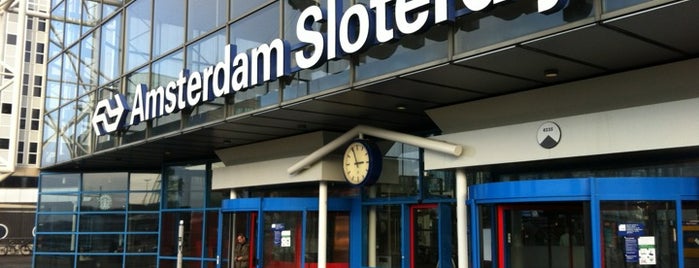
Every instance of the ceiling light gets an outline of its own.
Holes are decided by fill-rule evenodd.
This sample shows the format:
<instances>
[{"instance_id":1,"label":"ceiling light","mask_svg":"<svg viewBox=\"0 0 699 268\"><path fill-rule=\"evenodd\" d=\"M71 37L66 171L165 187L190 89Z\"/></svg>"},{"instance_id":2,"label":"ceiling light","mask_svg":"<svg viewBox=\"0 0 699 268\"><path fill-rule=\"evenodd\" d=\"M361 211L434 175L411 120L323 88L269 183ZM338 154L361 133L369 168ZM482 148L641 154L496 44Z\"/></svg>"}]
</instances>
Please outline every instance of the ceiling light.
<instances>
[{"instance_id":1,"label":"ceiling light","mask_svg":"<svg viewBox=\"0 0 699 268\"><path fill-rule=\"evenodd\" d=\"M554 78L558 77L558 73L559 74L557 69L548 69L544 71L544 76L547 78Z\"/></svg>"}]
</instances>

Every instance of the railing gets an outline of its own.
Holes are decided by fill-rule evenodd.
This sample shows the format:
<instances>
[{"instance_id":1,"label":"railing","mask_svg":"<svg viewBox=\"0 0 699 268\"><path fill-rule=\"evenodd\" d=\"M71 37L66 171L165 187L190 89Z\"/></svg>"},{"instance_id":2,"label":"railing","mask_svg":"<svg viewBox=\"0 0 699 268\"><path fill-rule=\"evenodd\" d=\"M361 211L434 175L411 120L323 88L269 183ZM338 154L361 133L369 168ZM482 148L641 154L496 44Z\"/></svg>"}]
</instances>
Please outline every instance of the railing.
<instances>
[{"instance_id":1,"label":"railing","mask_svg":"<svg viewBox=\"0 0 699 268\"><path fill-rule=\"evenodd\" d=\"M11 255L22 255L27 256L32 254L33 248L33 238L8 238L0 240L0 256Z\"/></svg>"}]
</instances>

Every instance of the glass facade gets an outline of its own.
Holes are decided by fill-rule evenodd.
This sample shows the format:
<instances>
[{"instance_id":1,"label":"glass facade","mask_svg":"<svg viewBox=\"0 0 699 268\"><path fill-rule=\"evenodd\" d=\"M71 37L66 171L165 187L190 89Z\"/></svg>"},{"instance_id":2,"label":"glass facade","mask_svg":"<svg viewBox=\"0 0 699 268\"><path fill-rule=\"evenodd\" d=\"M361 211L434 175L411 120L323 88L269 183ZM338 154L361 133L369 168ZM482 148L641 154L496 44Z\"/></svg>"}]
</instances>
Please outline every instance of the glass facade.
<instances>
[{"instance_id":1,"label":"glass facade","mask_svg":"<svg viewBox=\"0 0 699 268\"><path fill-rule=\"evenodd\" d=\"M564 10L553 16L521 11L534 6L531 1L515 1L486 16L463 16L452 25L436 25L412 35L399 36L396 40L376 46L352 56L346 55L311 68L291 73L290 77L261 84L240 92L229 98L219 98L176 113L132 126L123 132L104 136L95 136L90 130L91 109L98 101L119 93L126 95L129 102L140 83L151 89L164 86L183 70L198 71L223 60L225 44L235 44L239 53L280 38L288 42L293 50L313 50L312 46L301 46L295 34L296 21L303 10L317 2L290 1L194 0L163 1L158 0L109 1L65 0L53 1L47 78L42 165L48 167L118 146L127 146L141 140L238 117L259 110L299 101L318 93L345 89L351 86L453 60L478 50L524 36L534 36L546 30L594 17L594 4L585 0L572 0ZM644 3L640 1L617 2L605 5L609 11ZM345 10L355 4L370 4L368 0L344 0L337 3ZM460 1L456 1L456 15L468 13ZM326 21L312 25L320 32L327 33ZM298 69L293 61L291 69Z\"/></svg>"},{"instance_id":2,"label":"glass facade","mask_svg":"<svg viewBox=\"0 0 699 268\"><path fill-rule=\"evenodd\" d=\"M218 213L222 198L220 192L210 192L211 163L203 163L199 165L167 166L163 174L157 173L131 172L43 174L40 179L40 185L35 248L35 268L50 264L56 267L128 267L136 264L140 267L158 267L159 258L163 263L159 267L169 267L164 264L176 258L177 231L180 221L186 224L185 256L188 261L211 266L216 260Z\"/></svg>"},{"instance_id":3,"label":"glass facade","mask_svg":"<svg viewBox=\"0 0 699 268\"><path fill-rule=\"evenodd\" d=\"M480 15L459 17L452 23L436 25L309 68L292 72L290 76L256 85L235 94L209 101L103 136L94 135L91 120L97 102L123 93L131 106L142 85L150 89L166 86L185 70L201 71L224 60L226 44L236 45L237 53L246 52L279 38L289 42L293 51L314 51L313 45L300 45L294 29L301 12L312 5L324 5L326 1L224 0L53 0L45 95L42 166L47 168L124 147L141 145L144 140L161 138L309 99L322 93L331 93L468 57L481 52L509 46L513 40L532 39L597 19L606 14L645 5L650 1L606 1L570 0L564 11L545 16L535 11L534 0L516 1ZM283 220L298 240L282 248L274 232L259 232L257 254L266 260L261 267L282 267L318 263L318 211L259 210L221 214L222 200L227 199L231 190L211 191L212 168L222 164L186 158L189 163L162 163L148 172L125 170L42 174L39 182L34 267L176 267L178 225L184 224L183 254L185 267L216 267L218 263L231 264L234 233L242 230L253 240L256 228L268 228ZM332 196L352 199L356 207L330 212L328 261L342 267L374 266L381 267L445 267L459 263L454 257L456 221L456 176L454 170L424 171L422 148L392 141L377 141L383 150L385 170L377 184L365 188L331 187ZM591 267L589 245L595 241L582 223L591 221L589 201L561 206L548 203L543 207L480 205L468 216L480 218L474 237L482 238L470 252L482 268L493 264L495 229L509 230L520 247L507 248L524 260L528 252L546 252L548 266L554 266L554 256L565 254L575 267ZM685 201L610 200L599 204L601 232L620 223L643 223L649 234L663 238L655 241L661 267L676 267L699 260L699 249L687 239L681 247L666 238L679 223L671 221L681 215L684 238L699 238L697 202ZM468 185L548 179L611 176L661 177L698 175L696 162L637 166L623 164L607 169L532 167L527 163L469 169ZM317 197L319 183L238 189L243 198ZM610 250L603 253L607 268L625 264L624 255ZM618 250L626 244L621 238L603 232L602 242ZM343 11L355 4L372 4L369 0L338 0ZM328 34L326 20L313 24L314 30ZM468 13L461 1L456 1L456 16ZM349 238L360 239L362 246L353 248ZM519 227L532 223L539 226L528 230ZM351 226L359 226L360 234L351 233ZM676 261L679 251L684 252L684 261ZM510 225L497 227L496 218Z\"/></svg>"}]
</instances>

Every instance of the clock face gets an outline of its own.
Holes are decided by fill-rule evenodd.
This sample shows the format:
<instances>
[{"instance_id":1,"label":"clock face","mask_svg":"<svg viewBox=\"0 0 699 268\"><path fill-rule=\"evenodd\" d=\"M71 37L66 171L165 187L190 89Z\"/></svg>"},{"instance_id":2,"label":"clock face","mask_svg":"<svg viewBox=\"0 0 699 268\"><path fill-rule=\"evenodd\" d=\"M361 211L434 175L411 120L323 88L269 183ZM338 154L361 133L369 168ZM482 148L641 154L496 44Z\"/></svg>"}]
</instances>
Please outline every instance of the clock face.
<instances>
[{"instance_id":1,"label":"clock face","mask_svg":"<svg viewBox=\"0 0 699 268\"><path fill-rule=\"evenodd\" d=\"M354 185L362 185L370 181L377 179L380 173L381 165L380 153L377 148L374 147L366 141L355 141L348 146L343 157L343 169L344 175L348 182Z\"/></svg>"}]
</instances>

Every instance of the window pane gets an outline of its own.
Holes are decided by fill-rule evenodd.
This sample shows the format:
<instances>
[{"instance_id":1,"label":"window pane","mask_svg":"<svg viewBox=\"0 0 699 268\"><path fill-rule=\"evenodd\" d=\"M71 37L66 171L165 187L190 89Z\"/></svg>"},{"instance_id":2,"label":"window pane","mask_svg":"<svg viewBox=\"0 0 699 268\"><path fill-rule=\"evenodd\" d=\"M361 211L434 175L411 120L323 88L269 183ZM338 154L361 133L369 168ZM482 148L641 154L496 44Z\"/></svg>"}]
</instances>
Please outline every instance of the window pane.
<instances>
[{"instance_id":1,"label":"window pane","mask_svg":"<svg viewBox=\"0 0 699 268\"><path fill-rule=\"evenodd\" d=\"M159 214L155 213L130 213L128 216L128 232L157 232L158 230Z\"/></svg>"},{"instance_id":2,"label":"window pane","mask_svg":"<svg viewBox=\"0 0 699 268\"><path fill-rule=\"evenodd\" d=\"M154 58L182 44L184 40L184 24L185 4L184 0L155 0L154 5L155 14L154 12L153 39L153 56Z\"/></svg>"},{"instance_id":3,"label":"window pane","mask_svg":"<svg viewBox=\"0 0 699 268\"><path fill-rule=\"evenodd\" d=\"M239 17L244 14L249 12L256 8L258 8L264 4L265 2L269 2L269 0L232 0L231 3L231 18L235 19Z\"/></svg>"},{"instance_id":4,"label":"window pane","mask_svg":"<svg viewBox=\"0 0 699 268\"><path fill-rule=\"evenodd\" d=\"M57 268L70 267L74 267L74 256L56 255L35 255L35 267L52 267ZM49 246L44 246L38 243L35 248L37 252L41 248L46 248ZM43 251L48 251L47 249Z\"/></svg>"},{"instance_id":5,"label":"window pane","mask_svg":"<svg viewBox=\"0 0 699 268\"><path fill-rule=\"evenodd\" d=\"M37 234L36 238L37 242L35 247L35 251L40 252L70 252L74 251L75 235L43 235ZM53 266L37 266L35 267L55 267ZM73 267L71 266L62 266L65 267Z\"/></svg>"},{"instance_id":6,"label":"window pane","mask_svg":"<svg viewBox=\"0 0 699 268\"><path fill-rule=\"evenodd\" d=\"M122 211L126 209L126 193L83 193L81 203L81 211Z\"/></svg>"},{"instance_id":7,"label":"window pane","mask_svg":"<svg viewBox=\"0 0 699 268\"><path fill-rule=\"evenodd\" d=\"M125 225L125 214L80 214L80 232L123 232Z\"/></svg>"},{"instance_id":8,"label":"window pane","mask_svg":"<svg viewBox=\"0 0 699 268\"><path fill-rule=\"evenodd\" d=\"M206 170L205 165L199 165L197 166L171 166L166 169L167 183L167 208L203 208L205 204L204 192L205 194Z\"/></svg>"},{"instance_id":9,"label":"window pane","mask_svg":"<svg viewBox=\"0 0 699 268\"><path fill-rule=\"evenodd\" d=\"M94 253L98 252L109 253L117 253L123 251L123 240L122 235L118 234L80 234L79 237L78 246L79 252ZM92 267L101 267L99 266L89 266ZM94 257L100 257L96 256L91 256Z\"/></svg>"},{"instance_id":10,"label":"window pane","mask_svg":"<svg viewBox=\"0 0 699 268\"><path fill-rule=\"evenodd\" d=\"M111 191L128 190L127 186L128 174L124 172L120 173L85 173L83 176L83 191Z\"/></svg>"},{"instance_id":11,"label":"window pane","mask_svg":"<svg viewBox=\"0 0 699 268\"><path fill-rule=\"evenodd\" d=\"M41 232L71 232L76 231L77 217L73 214L59 214L57 215L38 215L38 225L36 231Z\"/></svg>"},{"instance_id":12,"label":"window pane","mask_svg":"<svg viewBox=\"0 0 699 268\"><path fill-rule=\"evenodd\" d=\"M218 26L223 25L227 20L226 16L227 4L228 1L222 0L188 0L188 39L192 39L212 30Z\"/></svg>"},{"instance_id":13,"label":"window pane","mask_svg":"<svg viewBox=\"0 0 699 268\"><path fill-rule=\"evenodd\" d=\"M136 1L127 7L126 14L126 32L127 48L125 60L125 71L131 70L149 60L150 47L151 9L150 1Z\"/></svg>"},{"instance_id":14,"label":"window pane","mask_svg":"<svg viewBox=\"0 0 699 268\"><path fill-rule=\"evenodd\" d=\"M101 85L113 80L120 74L119 69L121 59L120 54L122 50L121 45L121 15L119 14L108 21L101 27L100 54L100 67L98 71L99 73L99 84Z\"/></svg>"},{"instance_id":15,"label":"window pane","mask_svg":"<svg viewBox=\"0 0 699 268\"><path fill-rule=\"evenodd\" d=\"M297 258L296 251L302 249L298 247L302 238L296 236L301 234L302 222L302 212L265 212L263 218L263 225L271 230L264 232L264 237L262 243L263 250L264 268L285 267L286 265L300 262ZM283 242L288 234L291 243L282 246Z\"/></svg>"},{"instance_id":16,"label":"window pane","mask_svg":"<svg viewBox=\"0 0 699 268\"><path fill-rule=\"evenodd\" d=\"M684 257L685 267L699 267L699 201L686 201L682 203L682 226L684 253Z\"/></svg>"},{"instance_id":17,"label":"window pane","mask_svg":"<svg viewBox=\"0 0 699 268\"><path fill-rule=\"evenodd\" d=\"M41 176L41 192L75 192L79 191L80 174L46 174Z\"/></svg>"},{"instance_id":18,"label":"window pane","mask_svg":"<svg viewBox=\"0 0 699 268\"><path fill-rule=\"evenodd\" d=\"M152 235L128 235L127 237L126 252L133 253L140 253L157 252L157 247L158 237L157 233ZM138 266L142 268L142 264Z\"/></svg>"},{"instance_id":19,"label":"window pane","mask_svg":"<svg viewBox=\"0 0 699 268\"><path fill-rule=\"evenodd\" d=\"M654 240L657 266L669 268L678 267L677 244L674 237L676 214L674 202L651 201L602 201L600 205L602 237L601 246L607 249L613 248L617 250L605 250L603 258L605 267L645 267L640 264L641 253L639 249L639 242L641 238Z\"/></svg>"},{"instance_id":20,"label":"window pane","mask_svg":"<svg viewBox=\"0 0 699 268\"><path fill-rule=\"evenodd\" d=\"M150 89L154 89L161 86L166 87L169 82L176 80L184 66L184 54L181 50L174 53L153 63L152 68ZM177 112L160 117L152 120L153 129L151 135L154 136L178 130L180 127L180 121L182 114L181 112Z\"/></svg>"},{"instance_id":21,"label":"window pane","mask_svg":"<svg viewBox=\"0 0 699 268\"><path fill-rule=\"evenodd\" d=\"M218 62L224 60L224 53L226 41L225 31L221 30L187 47L187 61L186 68L193 72L200 72L206 68L214 65ZM187 121L187 126L193 126L223 118L224 114L224 110L225 98L217 98L212 101L204 103L193 108Z\"/></svg>"},{"instance_id":22,"label":"window pane","mask_svg":"<svg viewBox=\"0 0 699 268\"><path fill-rule=\"evenodd\" d=\"M532 5L527 1L514 1L507 5L501 5L491 11L480 16L463 16L457 19L456 25L455 42L455 49L456 53L460 53L470 51L507 40L559 26L586 18L594 14L592 8L592 4L585 0L571 0L564 11L551 14L542 14L537 12L536 5ZM459 8L465 6L459 1Z\"/></svg>"}]
</instances>

